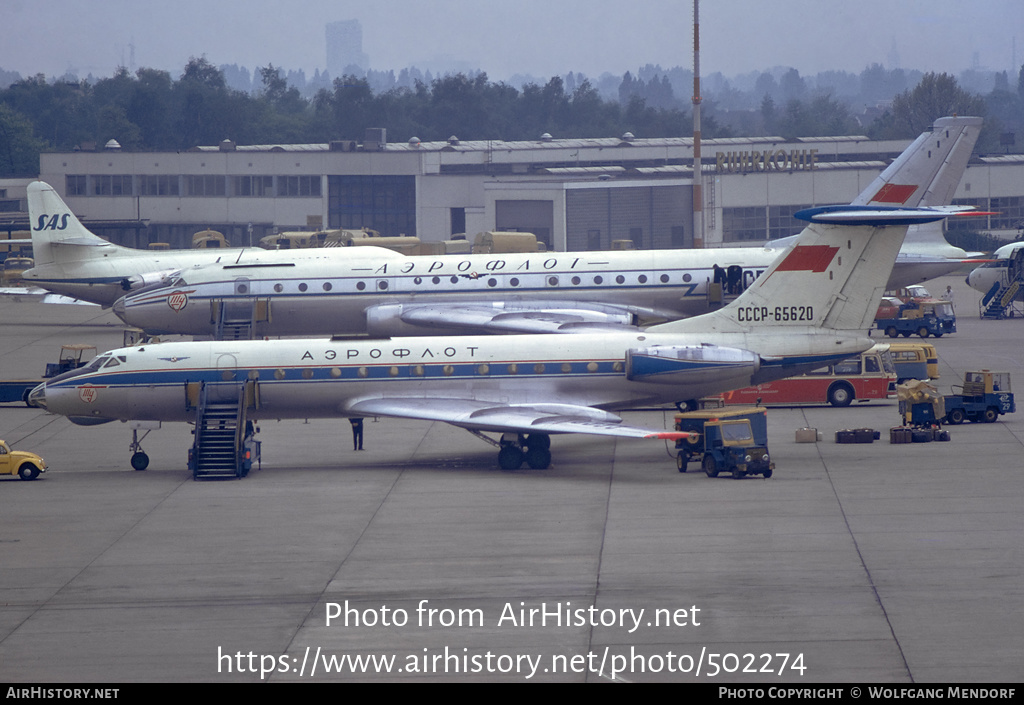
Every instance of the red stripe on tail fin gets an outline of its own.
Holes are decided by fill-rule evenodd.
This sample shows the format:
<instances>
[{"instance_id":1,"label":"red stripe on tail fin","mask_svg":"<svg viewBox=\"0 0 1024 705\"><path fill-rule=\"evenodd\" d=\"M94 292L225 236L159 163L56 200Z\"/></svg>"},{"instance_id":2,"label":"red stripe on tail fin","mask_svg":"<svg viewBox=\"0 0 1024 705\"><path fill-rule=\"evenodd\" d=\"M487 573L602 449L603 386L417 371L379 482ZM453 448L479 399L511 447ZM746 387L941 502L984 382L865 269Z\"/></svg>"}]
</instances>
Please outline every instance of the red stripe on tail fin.
<instances>
[{"instance_id":1,"label":"red stripe on tail fin","mask_svg":"<svg viewBox=\"0 0 1024 705\"><path fill-rule=\"evenodd\" d=\"M916 191L919 187L916 185L904 185L891 183L887 183L868 201L871 202L901 204L905 204Z\"/></svg>"},{"instance_id":2,"label":"red stripe on tail fin","mask_svg":"<svg viewBox=\"0 0 1024 705\"><path fill-rule=\"evenodd\" d=\"M806 245L804 246L795 246L777 268L776 271L809 271L817 273L825 272L840 248L823 245Z\"/></svg>"}]
</instances>

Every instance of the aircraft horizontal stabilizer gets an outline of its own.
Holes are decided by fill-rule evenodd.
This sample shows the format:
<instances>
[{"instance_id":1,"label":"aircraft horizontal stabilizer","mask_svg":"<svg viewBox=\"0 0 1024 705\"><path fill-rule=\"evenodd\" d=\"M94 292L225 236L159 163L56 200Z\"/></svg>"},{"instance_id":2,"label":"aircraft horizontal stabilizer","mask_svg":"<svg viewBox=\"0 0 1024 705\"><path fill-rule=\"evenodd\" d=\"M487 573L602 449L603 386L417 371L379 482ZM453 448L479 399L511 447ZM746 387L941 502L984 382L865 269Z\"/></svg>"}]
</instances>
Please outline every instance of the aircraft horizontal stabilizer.
<instances>
[{"instance_id":1,"label":"aircraft horizontal stabilizer","mask_svg":"<svg viewBox=\"0 0 1024 705\"><path fill-rule=\"evenodd\" d=\"M472 430L526 433L581 433L636 438L679 439L689 437L688 433L636 427L623 424L620 416L592 407L568 404L506 404L458 398L433 397L382 397L350 401L345 406L346 412L353 416L384 416L445 422Z\"/></svg>"},{"instance_id":2,"label":"aircraft horizontal stabilizer","mask_svg":"<svg viewBox=\"0 0 1024 705\"><path fill-rule=\"evenodd\" d=\"M954 215L959 215L968 211L962 208L887 208L849 205L845 206L826 206L801 210L794 214L794 218L815 223L842 225L864 225L876 227L919 224L938 221Z\"/></svg>"}]
</instances>

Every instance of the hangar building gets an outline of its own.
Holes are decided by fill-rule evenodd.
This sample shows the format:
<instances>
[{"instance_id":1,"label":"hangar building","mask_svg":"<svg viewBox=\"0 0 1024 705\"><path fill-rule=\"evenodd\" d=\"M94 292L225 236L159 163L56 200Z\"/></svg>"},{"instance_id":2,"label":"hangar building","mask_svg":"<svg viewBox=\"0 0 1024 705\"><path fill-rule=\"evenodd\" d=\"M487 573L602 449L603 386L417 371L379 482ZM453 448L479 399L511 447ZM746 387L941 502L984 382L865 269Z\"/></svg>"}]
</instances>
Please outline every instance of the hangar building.
<instances>
[{"instance_id":1,"label":"hangar building","mask_svg":"<svg viewBox=\"0 0 1024 705\"><path fill-rule=\"evenodd\" d=\"M384 128L368 129L362 142L338 141L327 144L241 145L228 141L183 152L128 152L109 142L105 150L42 154L41 175L95 231L121 244L145 248L149 242L168 242L173 247L190 247L192 233L209 227L223 232L236 247L280 231L367 227L389 236L408 235L432 242L488 230L530 231L554 250L608 249L614 240L628 240L641 249L693 247L693 141L689 138L639 139L628 133L618 138L556 139L546 134L533 141L461 141L455 136L441 142L388 142ZM909 144L909 140L874 141L862 136L804 138L789 142L779 137L704 139L705 246L750 245L798 232L802 226L791 215L804 207L848 202ZM971 225L979 230L1002 231L1011 239L1024 224L1024 154L973 158L957 193L957 200L1000 213Z\"/></svg>"}]
</instances>

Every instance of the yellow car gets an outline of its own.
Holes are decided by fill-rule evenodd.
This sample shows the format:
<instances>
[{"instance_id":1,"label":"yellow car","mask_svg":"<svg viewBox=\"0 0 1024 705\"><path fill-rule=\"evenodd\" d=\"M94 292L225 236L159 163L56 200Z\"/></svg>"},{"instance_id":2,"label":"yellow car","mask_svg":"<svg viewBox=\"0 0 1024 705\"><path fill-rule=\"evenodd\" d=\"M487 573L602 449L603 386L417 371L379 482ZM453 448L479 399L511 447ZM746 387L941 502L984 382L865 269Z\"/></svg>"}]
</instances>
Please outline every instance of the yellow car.
<instances>
[{"instance_id":1,"label":"yellow car","mask_svg":"<svg viewBox=\"0 0 1024 705\"><path fill-rule=\"evenodd\" d=\"M13 451L5 441L0 440L0 475L17 475L24 480L35 480L39 474L46 471L45 461L38 455L27 451Z\"/></svg>"}]
</instances>

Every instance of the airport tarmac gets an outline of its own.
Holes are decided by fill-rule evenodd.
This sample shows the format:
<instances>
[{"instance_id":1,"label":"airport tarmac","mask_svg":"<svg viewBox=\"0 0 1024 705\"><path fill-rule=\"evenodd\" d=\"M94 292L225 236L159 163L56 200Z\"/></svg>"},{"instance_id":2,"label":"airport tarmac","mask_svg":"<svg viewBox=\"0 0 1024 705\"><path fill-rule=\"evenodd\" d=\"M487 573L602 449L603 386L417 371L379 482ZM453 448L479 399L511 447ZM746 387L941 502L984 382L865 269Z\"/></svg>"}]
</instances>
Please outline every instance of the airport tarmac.
<instances>
[{"instance_id":1,"label":"airport tarmac","mask_svg":"<svg viewBox=\"0 0 1024 705\"><path fill-rule=\"evenodd\" d=\"M808 684L1019 682L1023 677L1024 613L1016 606L1024 591L1024 409L995 423L950 427L950 443L890 445L887 429L900 423L896 400L841 409L810 407L769 410L769 447L777 467L772 478L708 478L701 472L678 473L665 442L557 435L550 470L500 471L494 448L446 424L382 419L365 424L365 451L354 452L346 420L262 421L263 466L242 480L194 482L185 466L191 435L186 424L166 425L144 439L151 469L134 473L128 463L131 432L125 423L86 427L23 405L0 405L0 439L43 456L51 469L37 481L0 480L0 682L260 682L361 680L592 681ZM120 346L123 334L115 316L98 308L0 300L0 378L38 377L63 343L90 342L102 350ZM1009 370L1024 390L1024 320L980 321L976 295L958 275L927 283L934 293L955 287L959 333L937 340L943 392L969 369ZM836 429L878 428L883 439L869 445L837 445ZM627 413L634 423L670 427L670 410ZM817 427L825 440L797 445L796 428Z\"/></svg>"}]
</instances>

